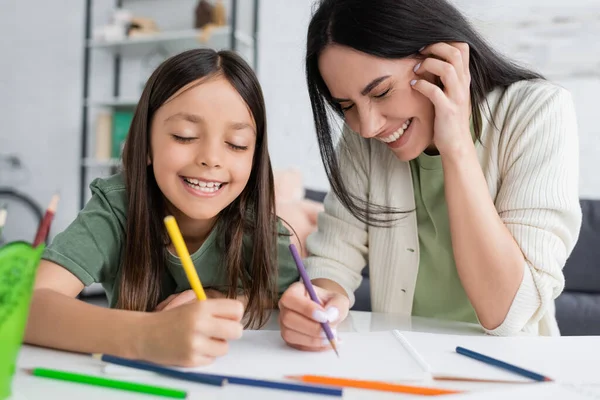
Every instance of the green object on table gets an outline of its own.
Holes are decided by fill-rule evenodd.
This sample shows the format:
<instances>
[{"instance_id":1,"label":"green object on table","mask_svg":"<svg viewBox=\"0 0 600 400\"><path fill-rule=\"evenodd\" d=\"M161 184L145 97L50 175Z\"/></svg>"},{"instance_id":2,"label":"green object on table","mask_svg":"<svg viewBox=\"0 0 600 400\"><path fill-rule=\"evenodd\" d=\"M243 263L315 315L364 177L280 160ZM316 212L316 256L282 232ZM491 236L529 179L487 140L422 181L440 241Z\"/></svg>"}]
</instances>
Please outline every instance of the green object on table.
<instances>
[{"instance_id":1,"label":"green object on table","mask_svg":"<svg viewBox=\"0 0 600 400\"><path fill-rule=\"evenodd\" d=\"M12 242L0 247L0 399L4 399L11 395L11 384L16 368L17 357L20 350L27 321L35 276L45 245L41 245L36 248L25 242Z\"/></svg>"},{"instance_id":2,"label":"green object on table","mask_svg":"<svg viewBox=\"0 0 600 400\"><path fill-rule=\"evenodd\" d=\"M125 381L109 379L94 376L79 374L56 370L41 368L34 368L31 374L35 376L49 378L73 382L123 390L160 396L175 398L186 398L187 394L185 391L137 383L125 382Z\"/></svg>"}]
</instances>

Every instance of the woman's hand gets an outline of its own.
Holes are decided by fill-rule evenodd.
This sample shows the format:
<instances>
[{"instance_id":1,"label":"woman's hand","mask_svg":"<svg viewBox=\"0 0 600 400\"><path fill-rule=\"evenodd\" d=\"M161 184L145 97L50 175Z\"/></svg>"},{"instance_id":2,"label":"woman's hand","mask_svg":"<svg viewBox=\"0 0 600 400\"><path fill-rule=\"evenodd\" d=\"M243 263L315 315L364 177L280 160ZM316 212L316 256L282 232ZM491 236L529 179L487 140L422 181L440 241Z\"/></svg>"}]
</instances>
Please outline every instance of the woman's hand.
<instances>
[{"instance_id":1,"label":"woman's hand","mask_svg":"<svg viewBox=\"0 0 600 400\"><path fill-rule=\"evenodd\" d=\"M435 110L434 133L433 142L441 156L458 154L467 146L473 146L473 141L470 130L470 116L471 112L470 93L469 44L459 42L447 43L442 42L427 46L419 52L428 57L414 67L414 72L421 78L411 81L411 86L429 99L434 104ZM443 89L425 78L425 74L438 76L443 84Z\"/></svg>"},{"instance_id":2,"label":"woman's hand","mask_svg":"<svg viewBox=\"0 0 600 400\"><path fill-rule=\"evenodd\" d=\"M315 292L323 304L321 306L312 301L302 282L296 282L287 289L279 302L281 335L285 342L292 347L302 350L313 351L320 351L332 348L324 334L320 323L328 322L334 335L337 336L335 327L346 318L349 308L349 299L341 294L314 286Z\"/></svg>"}]
</instances>

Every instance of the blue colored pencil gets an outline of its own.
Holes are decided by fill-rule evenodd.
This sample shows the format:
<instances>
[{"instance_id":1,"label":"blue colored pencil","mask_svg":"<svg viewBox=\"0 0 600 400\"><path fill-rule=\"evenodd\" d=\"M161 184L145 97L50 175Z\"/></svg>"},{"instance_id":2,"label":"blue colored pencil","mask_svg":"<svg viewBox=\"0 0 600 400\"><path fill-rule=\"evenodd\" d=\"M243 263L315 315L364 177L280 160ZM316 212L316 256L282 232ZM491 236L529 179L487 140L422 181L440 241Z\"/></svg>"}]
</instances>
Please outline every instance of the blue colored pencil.
<instances>
[{"instance_id":1,"label":"blue colored pencil","mask_svg":"<svg viewBox=\"0 0 600 400\"><path fill-rule=\"evenodd\" d=\"M154 372L163 375L175 378L192 381L199 383L217 386L222 386L227 382L222 378L214 377L192 376L182 371L168 368L165 368L155 364L141 361L127 359L104 354L99 357L100 359L105 362L132 368L134 368Z\"/></svg>"},{"instance_id":2,"label":"blue colored pencil","mask_svg":"<svg viewBox=\"0 0 600 400\"><path fill-rule=\"evenodd\" d=\"M142 361L127 359L109 355L101 355L100 359L105 362L132 368L150 371L180 379L185 380L203 383L214 384L208 382L219 382L218 386L224 383L264 388L325 395L341 397L343 393L342 389L290 383L257 379L192 372L185 372Z\"/></svg>"},{"instance_id":3,"label":"blue colored pencil","mask_svg":"<svg viewBox=\"0 0 600 400\"><path fill-rule=\"evenodd\" d=\"M553 379L537 373L527 370L505 362L499 360L465 348L458 346L455 351L459 354L472 358L490 365L495 366L520 375L529 378L533 380L542 382L545 381L553 381Z\"/></svg>"}]
</instances>

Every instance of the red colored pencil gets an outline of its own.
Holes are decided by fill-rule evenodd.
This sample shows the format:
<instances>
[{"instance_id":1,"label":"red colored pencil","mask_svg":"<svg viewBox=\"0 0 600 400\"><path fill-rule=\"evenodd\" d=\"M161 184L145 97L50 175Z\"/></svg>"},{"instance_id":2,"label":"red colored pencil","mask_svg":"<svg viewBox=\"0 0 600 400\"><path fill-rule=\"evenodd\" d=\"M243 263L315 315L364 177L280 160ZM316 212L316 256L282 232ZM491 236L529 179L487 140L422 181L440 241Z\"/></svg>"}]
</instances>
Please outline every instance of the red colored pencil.
<instances>
[{"instance_id":1,"label":"red colored pencil","mask_svg":"<svg viewBox=\"0 0 600 400\"><path fill-rule=\"evenodd\" d=\"M33 247L36 247L42 243L46 241L54 215L56 211L59 199L59 195L55 194L52 198L50 203L42 220L38 228L35 238L33 242Z\"/></svg>"}]
</instances>

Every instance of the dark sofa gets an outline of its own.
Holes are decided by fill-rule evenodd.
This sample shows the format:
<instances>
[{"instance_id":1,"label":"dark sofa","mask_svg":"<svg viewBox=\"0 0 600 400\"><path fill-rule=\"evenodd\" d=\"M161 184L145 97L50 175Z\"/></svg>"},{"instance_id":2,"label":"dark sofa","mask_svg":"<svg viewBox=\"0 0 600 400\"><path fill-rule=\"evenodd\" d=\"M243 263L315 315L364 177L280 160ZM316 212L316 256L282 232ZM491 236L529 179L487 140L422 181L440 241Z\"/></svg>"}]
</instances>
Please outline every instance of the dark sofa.
<instances>
[{"instance_id":1,"label":"dark sofa","mask_svg":"<svg viewBox=\"0 0 600 400\"><path fill-rule=\"evenodd\" d=\"M556 299L556 315L561 334L566 336L579 335L600 335L600 200L581 200L583 219L579 239L564 268L565 280L565 288L562 294ZM363 281L355 293L356 301L352 310L371 311L368 266L363 271ZM319 191L307 190L306 197L316 201L323 201L325 194Z\"/></svg>"}]
</instances>

